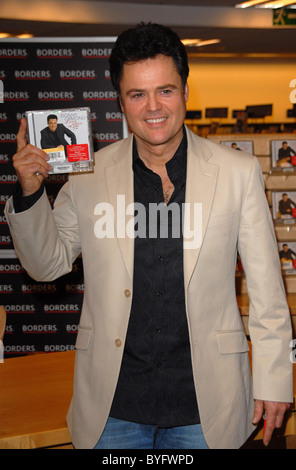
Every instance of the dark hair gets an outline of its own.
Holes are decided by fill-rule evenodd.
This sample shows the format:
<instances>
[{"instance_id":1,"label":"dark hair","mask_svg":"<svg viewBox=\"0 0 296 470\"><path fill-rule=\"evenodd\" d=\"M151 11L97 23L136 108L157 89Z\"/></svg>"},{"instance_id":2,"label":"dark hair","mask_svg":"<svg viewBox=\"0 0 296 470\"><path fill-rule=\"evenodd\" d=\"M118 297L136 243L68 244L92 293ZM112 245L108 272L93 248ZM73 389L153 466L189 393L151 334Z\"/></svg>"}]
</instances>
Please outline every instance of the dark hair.
<instances>
[{"instance_id":1,"label":"dark hair","mask_svg":"<svg viewBox=\"0 0 296 470\"><path fill-rule=\"evenodd\" d=\"M133 62L155 57L160 54L170 57L172 57L182 81L184 89L189 73L188 60L185 48L177 34L169 28L158 24L150 23L140 23L135 27L122 32L117 39L109 59L110 67L110 72L112 83L116 92L120 95L120 80L124 63L129 62Z\"/></svg>"},{"instance_id":2,"label":"dark hair","mask_svg":"<svg viewBox=\"0 0 296 470\"><path fill-rule=\"evenodd\" d=\"M47 123L48 123L50 119L54 119L58 120L57 116L53 114L49 115L48 115L47 119Z\"/></svg>"}]
</instances>

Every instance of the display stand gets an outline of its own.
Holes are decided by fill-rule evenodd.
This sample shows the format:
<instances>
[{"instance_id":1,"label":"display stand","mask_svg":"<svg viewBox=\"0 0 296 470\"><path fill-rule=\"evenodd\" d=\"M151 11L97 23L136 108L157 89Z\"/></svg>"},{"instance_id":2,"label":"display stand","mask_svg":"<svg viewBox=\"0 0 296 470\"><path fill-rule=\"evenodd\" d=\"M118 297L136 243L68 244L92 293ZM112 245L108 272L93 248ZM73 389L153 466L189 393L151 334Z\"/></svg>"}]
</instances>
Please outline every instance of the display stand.
<instances>
[{"instance_id":1,"label":"display stand","mask_svg":"<svg viewBox=\"0 0 296 470\"><path fill-rule=\"evenodd\" d=\"M225 135L208 135L209 139L218 143L231 142L252 141L253 145L253 153L258 158L262 171L265 184L266 194L270 207L271 213L273 217L276 236L280 248L283 243L290 246L296 243L296 213L293 217L287 218L277 218L276 210L273 206L275 195L281 197L283 193L291 194L296 191L296 166L284 168L276 168L274 164L272 153L272 143L275 141L296 141L296 134L227 134ZM290 309L294 339L296 335L296 261L293 268L293 262L290 266L286 266L282 263L283 268L288 268L282 270L284 283L286 288L288 304ZM238 269L236 275L236 282L237 298L246 334L249 335L248 324L249 306L249 302L245 277L242 269Z\"/></svg>"}]
</instances>

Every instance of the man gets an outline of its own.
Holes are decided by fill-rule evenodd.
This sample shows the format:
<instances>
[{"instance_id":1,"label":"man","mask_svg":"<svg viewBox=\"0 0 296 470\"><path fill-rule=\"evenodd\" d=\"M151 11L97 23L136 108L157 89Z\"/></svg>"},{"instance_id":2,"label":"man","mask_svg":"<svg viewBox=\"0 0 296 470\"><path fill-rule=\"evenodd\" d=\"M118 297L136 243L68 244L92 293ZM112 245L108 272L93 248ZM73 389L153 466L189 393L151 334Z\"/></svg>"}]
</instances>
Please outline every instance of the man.
<instances>
[{"instance_id":1,"label":"man","mask_svg":"<svg viewBox=\"0 0 296 470\"><path fill-rule=\"evenodd\" d=\"M57 123L58 119L56 115L52 114L47 116L48 127L41 130L41 149L48 149L52 148L63 147L66 155L67 155L67 146L70 143L65 139L65 135L69 137L72 145L76 144L77 142L75 134L69 129L62 124Z\"/></svg>"},{"instance_id":2,"label":"man","mask_svg":"<svg viewBox=\"0 0 296 470\"><path fill-rule=\"evenodd\" d=\"M282 142L282 147L279 149L278 154L278 159L277 166L291 166L291 156L293 156L295 155L295 151L290 147L286 141Z\"/></svg>"},{"instance_id":3,"label":"man","mask_svg":"<svg viewBox=\"0 0 296 470\"><path fill-rule=\"evenodd\" d=\"M232 143L231 147L236 150L240 150L238 151L242 150L237 146L237 143Z\"/></svg>"},{"instance_id":4,"label":"man","mask_svg":"<svg viewBox=\"0 0 296 470\"><path fill-rule=\"evenodd\" d=\"M73 176L61 191L52 214L41 184L49 168L45 155L39 150L25 143L25 123L21 124L14 163L23 192L7 203L6 213L18 255L30 275L43 281L53 279L71 270L73 261L82 252L85 277L85 295L76 345L76 367L73 398L67 421L76 448L237 448L243 444L266 412L267 416L264 443L269 443L274 427L281 426L284 414L292 399L292 365L289 360L291 329L274 232L257 159L195 136L183 124L188 96L188 67L185 49L176 34L163 26L142 24L119 35L110 58L111 77L132 134L124 141L110 145L97 154L94 175ZM250 297L250 329L253 346L253 393L247 342L236 300L235 273L237 246L246 272ZM157 233L150 236L150 210L159 205ZM168 237L160 237L166 208ZM147 221L145 235L132 237ZM181 225L182 231L179 236L173 236ZM144 220L137 216L145 208Z\"/></svg>"},{"instance_id":5,"label":"man","mask_svg":"<svg viewBox=\"0 0 296 470\"><path fill-rule=\"evenodd\" d=\"M289 248L288 244L284 243L282 246L282 250L280 250L280 259L288 260L292 260L296 258L296 253L290 248Z\"/></svg>"},{"instance_id":6,"label":"man","mask_svg":"<svg viewBox=\"0 0 296 470\"><path fill-rule=\"evenodd\" d=\"M296 204L289 198L287 193L283 193L282 195L282 199L279 201L279 205L278 206L279 210L278 215L280 219L283 216L288 216L292 217L293 213L293 208L295 208L296 206Z\"/></svg>"}]
</instances>

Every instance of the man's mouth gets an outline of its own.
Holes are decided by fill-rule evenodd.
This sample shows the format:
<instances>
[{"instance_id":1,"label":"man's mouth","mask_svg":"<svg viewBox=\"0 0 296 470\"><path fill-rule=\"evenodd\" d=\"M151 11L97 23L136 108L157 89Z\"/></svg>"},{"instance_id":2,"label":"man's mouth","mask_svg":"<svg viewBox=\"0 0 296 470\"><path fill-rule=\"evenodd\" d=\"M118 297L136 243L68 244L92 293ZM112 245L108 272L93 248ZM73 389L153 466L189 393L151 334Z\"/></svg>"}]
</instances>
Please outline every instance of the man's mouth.
<instances>
[{"instance_id":1,"label":"man's mouth","mask_svg":"<svg viewBox=\"0 0 296 470\"><path fill-rule=\"evenodd\" d=\"M165 117L161 117L163 118L156 118L146 119L146 123L147 122L151 124L155 124L160 123L166 121L167 118Z\"/></svg>"}]
</instances>

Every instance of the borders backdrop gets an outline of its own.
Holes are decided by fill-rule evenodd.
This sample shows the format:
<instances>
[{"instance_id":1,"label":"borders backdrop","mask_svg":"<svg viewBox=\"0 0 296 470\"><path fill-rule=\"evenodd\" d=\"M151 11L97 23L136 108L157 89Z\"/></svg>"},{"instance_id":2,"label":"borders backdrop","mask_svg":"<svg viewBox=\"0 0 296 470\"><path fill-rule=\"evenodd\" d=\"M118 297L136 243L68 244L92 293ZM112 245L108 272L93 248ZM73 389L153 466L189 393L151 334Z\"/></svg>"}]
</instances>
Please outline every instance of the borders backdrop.
<instances>
[{"instance_id":1,"label":"borders backdrop","mask_svg":"<svg viewBox=\"0 0 296 470\"><path fill-rule=\"evenodd\" d=\"M5 358L37 351L64 351L74 349L84 290L83 270L82 261L79 257L74 264L72 272L52 283L37 283L24 272L14 252L13 245L4 214L4 206L11 194L16 177L12 164L12 156L16 150L16 136L20 120L27 110L60 109L76 107L89 107L91 111L93 142L95 151L126 136L126 127L110 77L108 60L115 38L60 38L41 39L36 38L28 40L0 40L0 91L4 93L0 97L0 302L7 310L7 324L4 339L4 354ZM60 188L67 180L68 174L50 175L46 183L46 187L49 199L52 205Z\"/></svg>"}]
</instances>

